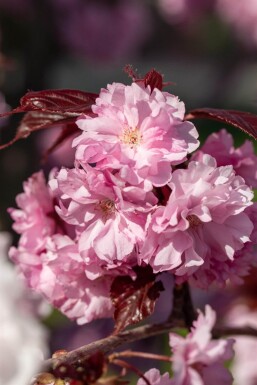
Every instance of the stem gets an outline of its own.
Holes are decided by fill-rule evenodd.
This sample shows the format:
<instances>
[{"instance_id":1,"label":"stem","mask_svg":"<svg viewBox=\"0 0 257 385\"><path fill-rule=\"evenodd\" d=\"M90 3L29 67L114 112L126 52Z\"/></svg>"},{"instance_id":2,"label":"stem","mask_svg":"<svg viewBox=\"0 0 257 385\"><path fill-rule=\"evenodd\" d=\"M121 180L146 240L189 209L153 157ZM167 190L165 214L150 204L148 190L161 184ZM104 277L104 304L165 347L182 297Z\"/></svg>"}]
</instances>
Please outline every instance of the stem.
<instances>
[{"instance_id":1,"label":"stem","mask_svg":"<svg viewBox=\"0 0 257 385\"><path fill-rule=\"evenodd\" d=\"M138 369L129 363L128 363L125 361L117 359L114 359L112 363L117 365L123 368L129 369L130 370L134 372L145 381L147 385L152 385L142 372Z\"/></svg>"},{"instance_id":2,"label":"stem","mask_svg":"<svg viewBox=\"0 0 257 385\"><path fill-rule=\"evenodd\" d=\"M197 315L196 314L192 301L190 290L189 286L187 282L180 285L175 284L173 291L173 305L171 313L168 319L169 321L173 321L176 325L176 326L190 328Z\"/></svg>"},{"instance_id":3,"label":"stem","mask_svg":"<svg viewBox=\"0 0 257 385\"><path fill-rule=\"evenodd\" d=\"M149 353L134 351L126 350L128 351L119 352L111 354L108 358L109 358L110 362L112 362L112 360L117 358L120 357L136 357L149 359L153 359L168 362L172 362L171 357L165 356L166 355L161 355Z\"/></svg>"},{"instance_id":4,"label":"stem","mask_svg":"<svg viewBox=\"0 0 257 385\"><path fill-rule=\"evenodd\" d=\"M147 338L172 331L176 326L174 322L171 321L160 324L139 326L133 329L122 332L116 335L111 335L105 338L91 343L69 352L64 356L58 359L49 359L44 362L45 366L51 366L56 363L61 364L67 364L71 365L77 362L82 358L84 360L88 358L95 353L99 351L103 352L104 354L108 354L114 351L117 347L139 340Z\"/></svg>"},{"instance_id":5,"label":"stem","mask_svg":"<svg viewBox=\"0 0 257 385\"><path fill-rule=\"evenodd\" d=\"M146 325L122 332L116 335L110 335L110 336L81 347L70 352L58 359L49 359L44 362L44 367L49 368L47 367L52 366L55 364L66 364L70 365L77 363L81 360L85 360L97 352L100 351L106 354L113 352L116 348L132 342L173 331L175 332L177 327L174 321L171 321L160 324L154 325ZM242 335L256 337L257 339L257 330L249 326L244 327L218 327L213 329L213 336L216 338L227 336L233 336Z\"/></svg>"},{"instance_id":6,"label":"stem","mask_svg":"<svg viewBox=\"0 0 257 385\"><path fill-rule=\"evenodd\" d=\"M256 337L257 339L257 329L254 328L250 326L247 325L243 327L229 327L223 326L225 327L220 327L214 328L212 334L214 338L218 338L226 336L245 336Z\"/></svg>"}]
</instances>

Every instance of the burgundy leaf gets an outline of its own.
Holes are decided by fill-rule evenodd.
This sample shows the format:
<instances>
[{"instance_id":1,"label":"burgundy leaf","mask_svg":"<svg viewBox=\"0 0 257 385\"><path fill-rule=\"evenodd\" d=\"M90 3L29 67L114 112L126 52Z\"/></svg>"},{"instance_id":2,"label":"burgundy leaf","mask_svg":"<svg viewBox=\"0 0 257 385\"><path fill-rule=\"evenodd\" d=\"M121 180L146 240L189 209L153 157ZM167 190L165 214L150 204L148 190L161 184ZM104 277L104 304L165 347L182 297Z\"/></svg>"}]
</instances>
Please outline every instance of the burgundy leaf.
<instances>
[{"instance_id":1,"label":"burgundy leaf","mask_svg":"<svg viewBox=\"0 0 257 385\"><path fill-rule=\"evenodd\" d=\"M72 122L75 127L74 122L76 118L68 118L63 114L52 113L37 111L32 111L25 114L19 126L13 139L6 143L0 146L0 150L10 146L20 139L25 138L29 136L31 132L58 125L66 127L66 125L70 125Z\"/></svg>"},{"instance_id":2,"label":"burgundy leaf","mask_svg":"<svg viewBox=\"0 0 257 385\"><path fill-rule=\"evenodd\" d=\"M232 110L228 110L208 108L202 108L200 109L192 110L186 115L185 120L189 120L201 118L216 120L220 122L225 123L231 125L240 129L257 140L257 115L248 112Z\"/></svg>"},{"instance_id":3,"label":"burgundy leaf","mask_svg":"<svg viewBox=\"0 0 257 385\"><path fill-rule=\"evenodd\" d=\"M163 81L163 76L158 72L154 69L151 69L144 77L144 84L146 88L149 84L152 92L153 91L155 87L156 88L160 90L162 90L163 86L164 86Z\"/></svg>"},{"instance_id":4,"label":"burgundy leaf","mask_svg":"<svg viewBox=\"0 0 257 385\"><path fill-rule=\"evenodd\" d=\"M47 90L35 92L29 92L22 97L20 101L20 106L13 110L2 114L0 114L0 117L15 114L15 113L28 112L23 118L14 138L7 143L0 146L0 150L10 146L18 140L27 137L31 132L58 124L65 124L70 122L74 122L75 118L83 113L87 113L89 115L93 115L91 107L98 95L77 90L65 89L67 90ZM64 133L61 134L61 138L58 138L58 143L51 146L55 148L67 137L67 133L71 131L71 126L68 127Z\"/></svg>"},{"instance_id":5,"label":"burgundy leaf","mask_svg":"<svg viewBox=\"0 0 257 385\"><path fill-rule=\"evenodd\" d=\"M63 89L65 90L46 90L26 93L20 100L20 106L13 110L9 112L0 115L0 117L10 115L17 113L32 111L38 111L55 113L59 114L63 114L67 117L74 117L78 116L83 113L91 112L91 107L95 102L98 95L78 90Z\"/></svg>"},{"instance_id":6,"label":"burgundy leaf","mask_svg":"<svg viewBox=\"0 0 257 385\"><path fill-rule=\"evenodd\" d=\"M153 313L156 301L159 297L160 291L164 290L162 283L160 281L156 282L156 276L152 271L151 267L147 266L148 267L135 267L134 270L136 274L136 279L133 280L130 276L124 276L116 277L113 282L111 288L111 296L113 304L115 308L114 316L115 322L115 327L114 334L118 333L128 326L139 322Z\"/></svg>"},{"instance_id":7,"label":"burgundy leaf","mask_svg":"<svg viewBox=\"0 0 257 385\"><path fill-rule=\"evenodd\" d=\"M152 92L155 88L159 88L157 89L162 90L163 87L169 83L163 83L163 75L162 75L154 69L152 69L148 72L146 74L143 78L138 77L137 73L136 72L131 65L127 65L124 67L124 71L129 75L127 76L131 77L134 82L143 82L143 83L146 88L149 84Z\"/></svg>"}]
</instances>

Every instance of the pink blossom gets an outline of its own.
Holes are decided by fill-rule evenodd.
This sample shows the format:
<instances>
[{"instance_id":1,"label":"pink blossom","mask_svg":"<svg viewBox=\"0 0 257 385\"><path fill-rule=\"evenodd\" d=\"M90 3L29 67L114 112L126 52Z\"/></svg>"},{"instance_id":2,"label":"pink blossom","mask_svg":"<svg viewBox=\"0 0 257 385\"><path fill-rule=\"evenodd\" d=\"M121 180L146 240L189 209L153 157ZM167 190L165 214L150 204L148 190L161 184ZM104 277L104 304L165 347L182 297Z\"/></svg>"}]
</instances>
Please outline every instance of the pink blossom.
<instances>
[{"instance_id":1,"label":"pink blossom","mask_svg":"<svg viewBox=\"0 0 257 385\"><path fill-rule=\"evenodd\" d=\"M67 236L57 234L52 237L46 238L45 251L35 254L24 249L12 247L10 251L10 257L19 267L19 269L32 289L44 296L50 303L68 317L72 319L76 319L79 324L87 323L94 319L105 317L110 317L112 314L112 304L109 296L109 292L112 278L107 276L92 281L87 278L85 274L86 267L79 254L77 245Z\"/></svg>"},{"instance_id":2,"label":"pink blossom","mask_svg":"<svg viewBox=\"0 0 257 385\"><path fill-rule=\"evenodd\" d=\"M8 210L12 218L16 222L12 225L14 230L21 235L19 242L19 246L31 251L36 252L44 248L45 240L47 236L52 235L55 231L56 224L53 218L54 209L53 204L53 199L50 194L50 191L46 185L45 179L42 172L34 173L23 185L25 191L17 196L16 201L19 209L12 208Z\"/></svg>"},{"instance_id":3,"label":"pink blossom","mask_svg":"<svg viewBox=\"0 0 257 385\"><path fill-rule=\"evenodd\" d=\"M149 370L143 375L150 381L148 382L152 385L174 385L174 384L168 373L161 375L158 369L153 368ZM146 383L144 379L140 378L137 383L137 385L146 385Z\"/></svg>"},{"instance_id":4,"label":"pink blossom","mask_svg":"<svg viewBox=\"0 0 257 385\"><path fill-rule=\"evenodd\" d=\"M190 333L184 338L174 333L170 333L170 345L172 349L172 367L174 374L174 385L228 385L232 384L233 379L230 373L224 366L224 362L233 358L233 349L234 339L224 339L212 340L211 332L216 320L216 315L210 306L206 305L205 310L205 315L200 312L198 318L194 323Z\"/></svg>"},{"instance_id":5,"label":"pink blossom","mask_svg":"<svg viewBox=\"0 0 257 385\"><path fill-rule=\"evenodd\" d=\"M246 242L243 247L243 248L235 252L233 260L222 257L216 253L215 258L209 258L209 256L205 259L205 263L191 276L189 280L191 284L203 288L207 288L214 282L220 286L224 286L228 280L229 282L236 285L244 283L243 278L249 274L252 267L257 266L257 252L256 248L257 240L257 202L254 202L252 206L246 208L245 213L248 215L254 226L253 230L250 236L250 242Z\"/></svg>"},{"instance_id":6,"label":"pink blossom","mask_svg":"<svg viewBox=\"0 0 257 385\"><path fill-rule=\"evenodd\" d=\"M216 159L218 166L232 165L236 173L245 179L246 184L247 184L253 188L257 188L257 157L254 153L254 149L252 141L246 140L242 146L235 149L233 145L233 139L232 135L228 133L224 128L222 130L216 133L211 134L207 139L201 148L193 156L193 160L200 160L204 154L208 154L212 156Z\"/></svg>"},{"instance_id":7,"label":"pink blossom","mask_svg":"<svg viewBox=\"0 0 257 385\"><path fill-rule=\"evenodd\" d=\"M148 231L146 241L141 251L140 260L150 264L155 272L168 270L174 273L180 282L187 279L206 263L208 269L208 261L215 259L221 270L226 260L234 261L235 252L243 248L244 244L249 241L253 228L252 222L247 214L243 212L250 205L253 194L249 187L245 185L244 180L239 176L235 176L232 166L216 167L216 160L208 155L204 155L201 162L190 162L188 168L174 171L170 184L171 193L166 207L161 206L154 212Z\"/></svg>"},{"instance_id":8,"label":"pink blossom","mask_svg":"<svg viewBox=\"0 0 257 385\"><path fill-rule=\"evenodd\" d=\"M79 252L87 266L86 275L93 280L105 271L112 270L115 274L119 274L119 266L124 273L127 267L131 267L136 264L135 252L145 240L145 228L148 215L157 201L155 197L151 192L147 192L139 186L134 187L127 184L122 180L107 171L102 172L88 166L84 169L63 169L49 182L55 195L59 195L58 204L55 209L62 220L74 226L78 237Z\"/></svg>"},{"instance_id":9,"label":"pink blossom","mask_svg":"<svg viewBox=\"0 0 257 385\"><path fill-rule=\"evenodd\" d=\"M136 83L128 86L118 83L114 83L101 91L100 95L93 107L93 112L97 115L93 118L86 116L80 117L77 122L78 127L84 132L72 142L77 146L76 158L81 164L95 163L97 169L105 170L109 168L119 170L122 177L132 184L137 184L145 181L156 186L164 186L171 178L171 164L175 165L183 162L189 153L195 150L198 146L198 134L192 123L181 121L184 117L184 104L177 99L174 95L155 89L151 92L150 87L145 88Z\"/></svg>"},{"instance_id":10,"label":"pink blossom","mask_svg":"<svg viewBox=\"0 0 257 385\"><path fill-rule=\"evenodd\" d=\"M235 357L233 361L231 369L232 373L235 378L235 385L255 385L257 381L257 369L256 365L257 345L257 341L255 337L245 336L235 336L234 338L236 342L235 345ZM242 327L249 326L255 328L257 327L257 310L252 310L245 305L241 304L236 304L229 312L226 317L226 321L229 326L238 327Z\"/></svg>"},{"instance_id":11,"label":"pink blossom","mask_svg":"<svg viewBox=\"0 0 257 385\"><path fill-rule=\"evenodd\" d=\"M12 247L9 253L10 257L18 266L21 273L25 278L28 286L45 297L51 304L59 309L70 318L76 319L78 323L86 323L96 318L112 316L112 306L109 296L110 287L113 277L104 276L94 281L89 280L86 276L86 265L80 256L74 230L72 232L72 226L62 221L53 210L53 197L47 187L41 171L31 177L24 185L24 193L17 196L17 203L20 209L10 209L11 216L15 221L14 228L21 236L18 247ZM74 240L68 236L73 236Z\"/></svg>"}]
</instances>

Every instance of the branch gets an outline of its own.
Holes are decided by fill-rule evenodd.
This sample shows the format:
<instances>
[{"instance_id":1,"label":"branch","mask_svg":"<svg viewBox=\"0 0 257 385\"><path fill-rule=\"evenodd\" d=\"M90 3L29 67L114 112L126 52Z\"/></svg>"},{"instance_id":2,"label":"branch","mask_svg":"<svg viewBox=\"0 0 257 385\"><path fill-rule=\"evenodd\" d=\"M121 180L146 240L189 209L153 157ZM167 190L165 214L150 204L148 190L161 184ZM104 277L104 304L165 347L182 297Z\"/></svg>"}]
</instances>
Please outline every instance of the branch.
<instances>
[{"instance_id":1,"label":"branch","mask_svg":"<svg viewBox=\"0 0 257 385\"><path fill-rule=\"evenodd\" d=\"M238 327L229 327L223 326L225 327L220 327L214 328L212 334L214 338L218 338L226 336L247 336L256 337L257 339L257 329L254 328L250 326Z\"/></svg>"},{"instance_id":2,"label":"branch","mask_svg":"<svg viewBox=\"0 0 257 385\"><path fill-rule=\"evenodd\" d=\"M48 367L57 364L67 364L71 365L77 362L81 359L85 360L95 353L99 351L103 352L105 354L112 352L118 347L132 342L168 332L172 331L176 327L172 321L160 324L152 325L146 325L134 328L130 330L122 332L116 335L111 335L103 339L96 341L72 351L71 351L57 359L55 358L49 359L44 362L44 366Z\"/></svg>"},{"instance_id":3,"label":"branch","mask_svg":"<svg viewBox=\"0 0 257 385\"><path fill-rule=\"evenodd\" d=\"M165 322L165 323L153 325L144 325L115 335L111 335L103 339L96 341L72 351L71 351L57 359L55 358L49 359L44 362L44 367L48 367L57 364L66 364L71 365L75 363L79 363L81 359L85 360L97 352L100 351L106 354L113 352L118 347L139 340L166 333L167 332L176 331L177 328L174 322ZM213 336L216 338L227 336L238 336L242 335L256 337L257 339L257 330L249 326L241 327L227 327L218 327L213 329Z\"/></svg>"}]
</instances>

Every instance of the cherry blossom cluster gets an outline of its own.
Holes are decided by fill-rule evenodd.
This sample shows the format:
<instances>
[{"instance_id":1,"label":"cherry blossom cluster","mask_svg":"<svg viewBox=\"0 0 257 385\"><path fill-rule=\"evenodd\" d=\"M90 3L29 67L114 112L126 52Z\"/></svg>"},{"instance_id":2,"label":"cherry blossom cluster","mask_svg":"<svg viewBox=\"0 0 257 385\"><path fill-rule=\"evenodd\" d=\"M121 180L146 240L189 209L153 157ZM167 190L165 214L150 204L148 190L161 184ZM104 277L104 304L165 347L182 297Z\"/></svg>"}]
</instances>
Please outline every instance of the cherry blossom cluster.
<instances>
[{"instance_id":1,"label":"cherry blossom cluster","mask_svg":"<svg viewBox=\"0 0 257 385\"><path fill-rule=\"evenodd\" d=\"M225 385L232 384L233 379L227 368L225 368L224 363L233 357L233 351L234 339L227 339L212 340L211 332L216 320L216 313L207 305L205 309L205 315L200 312L198 318L194 323L189 334L184 338L174 333L170 333L169 338L169 343L173 354L171 358L172 362L173 377L171 379L168 373L161 375L157 369L150 369L145 375L152 385L213 385L220 384ZM143 381L141 378L136 385L143 385Z\"/></svg>"},{"instance_id":2,"label":"cherry blossom cluster","mask_svg":"<svg viewBox=\"0 0 257 385\"><path fill-rule=\"evenodd\" d=\"M21 235L18 246L10 249L10 257L18 266L31 288L44 295L47 300L69 317L82 324L97 318L113 316L113 306L110 296L110 288L115 277L122 275L136 276L134 267L150 265L154 273L168 272L174 276L178 284L187 281L198 287L207 288L212 284L225 285L228 281L240 283L256 260L255 244L257 239L256 218L256 204L252 202L253 196L252 187L257 187L256 160L250 141L235 150L231 137L225 130L211 135L199 150L198 132L192 123L184 120L185 106L176 96L136 81L129 85L114 83L101 91L89 115L82 114L76 121L81 133L75 138L72 145L76 150L73 168L53 169L47 183L42 172L35 173L24 184L24 192L17 196L17 208L9 209L15 231Z\"/></svg>"}]
</instances>

